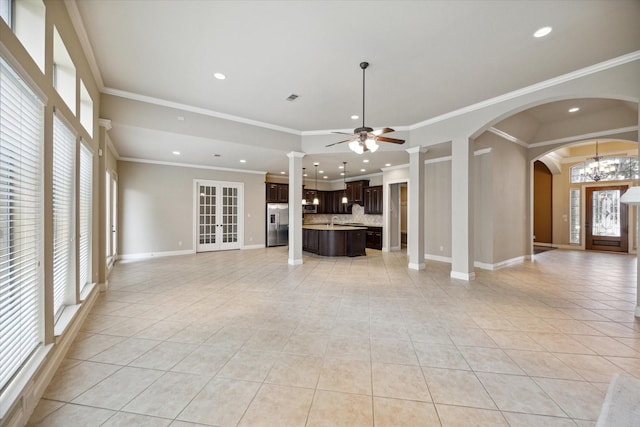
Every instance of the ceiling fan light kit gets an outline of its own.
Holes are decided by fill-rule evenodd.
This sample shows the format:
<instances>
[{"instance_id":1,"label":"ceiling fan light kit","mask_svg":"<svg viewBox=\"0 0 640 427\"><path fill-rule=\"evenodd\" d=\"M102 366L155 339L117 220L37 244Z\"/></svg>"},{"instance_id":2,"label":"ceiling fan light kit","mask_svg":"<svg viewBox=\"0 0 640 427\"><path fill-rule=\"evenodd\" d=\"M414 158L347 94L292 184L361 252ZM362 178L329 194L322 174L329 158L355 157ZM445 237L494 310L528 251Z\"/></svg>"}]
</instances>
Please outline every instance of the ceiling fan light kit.
<instances>
[{"instance_id":1,"label":"ceiling fan light kit","mask_svg":"<svg viewBox=\"0 0 640 427\"><path fill-rule=\"evenodd\" d=\"M363 73L362 110L362 126L355 129L350 139L345 140L330 144L325 147L328 147L346 142L348 142L349 149L358 154L362 154L366 151L375 152L379 147L378 142L385 142L399 144L404 144L405 140L379 136L386 133L394 132L394 129L386 127L382 129L375 130L369 127L365 126L365 71L369 64L368 62L361 62L360 67ZM344 134L344 132L335 132L333 133Z\"/></svg>"}]
</instances>

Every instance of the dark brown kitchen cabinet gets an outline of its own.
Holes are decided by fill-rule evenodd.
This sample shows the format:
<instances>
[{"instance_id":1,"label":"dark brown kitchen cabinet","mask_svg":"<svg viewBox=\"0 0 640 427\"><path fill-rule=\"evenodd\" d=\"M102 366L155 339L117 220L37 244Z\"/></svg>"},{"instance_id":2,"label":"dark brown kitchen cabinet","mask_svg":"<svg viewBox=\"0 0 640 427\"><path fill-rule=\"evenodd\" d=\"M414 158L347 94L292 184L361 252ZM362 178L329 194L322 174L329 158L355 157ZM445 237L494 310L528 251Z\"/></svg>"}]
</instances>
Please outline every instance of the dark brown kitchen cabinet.
<instances>
[{"instance_id":1,"label":"dark brown kitchen cabinet","mask_svg":"<svg viewBox=\"0 0 640 427\"><path fill-rule=\"evenodd\" d=\"M382 227L367 227L366 234L366 247L369 248L381 250L382 248Z\"/></svg>"},{"instance_id":2,"label":"dark brown kitchen cabinet","mask_svg":"<svg viewBox=\"0 0 640 427\"><path fill-rule=\"evenodd\" d=\"M318 253L319 247L319 230L308 230L304 229L303 232L303 243L302 241L303 251Z\"/></svg>"},{"instance_id":3,"label":"dark brown kitchen cabinet","mask_svg":"<svg viewBox=\"0 0 640 427\"><path fill-rule=\"evenodd\" d=\"M383 214L383 186L372 186L364 189L364 214Z\"/></svg>"},{"instance_id":4,"label":"dark brown kitchen cabinet","mask_svg":"<svg viewBox=\"0 0 640 427\"><path fill-rule=\"evenodd\" d=\"M288 203L288 184L270 183L266 183L266 202L271 203Z\"/></svg>"},{"instance_id":5,"label":"dark brown kitchen cabinet","mask_svg":"<svg viewBox=\"0 0 640 427\"><path fill-rule=\"evenodd\" d=\"M356 203L363 206L364 202L364 188L369 185L369 180L361 180L359 181L353 181L346 184L347 188L346 190L348 199L350 204Z\"/></svg>"}]
</instances>

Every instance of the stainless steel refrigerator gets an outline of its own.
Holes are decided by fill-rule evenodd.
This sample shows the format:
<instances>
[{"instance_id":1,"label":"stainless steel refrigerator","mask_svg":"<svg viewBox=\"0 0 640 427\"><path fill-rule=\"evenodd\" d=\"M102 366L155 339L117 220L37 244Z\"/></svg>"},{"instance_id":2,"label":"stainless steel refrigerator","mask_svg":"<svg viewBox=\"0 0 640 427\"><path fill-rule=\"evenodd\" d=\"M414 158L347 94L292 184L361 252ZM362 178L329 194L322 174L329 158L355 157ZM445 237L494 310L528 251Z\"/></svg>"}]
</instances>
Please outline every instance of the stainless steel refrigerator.
<instances>
[{"instance_id":1,"label":"stainless steel refrigerator","mask_svg":"<svg viewBox=\"0 0 640 427\"><path fill-rule=\"evenodd\" d=\"M266 228L266 233L267 247L287 245L288 243L288 235L289 215L288 204L278 203L267 203Z\"/></svg>"}]
</instances>

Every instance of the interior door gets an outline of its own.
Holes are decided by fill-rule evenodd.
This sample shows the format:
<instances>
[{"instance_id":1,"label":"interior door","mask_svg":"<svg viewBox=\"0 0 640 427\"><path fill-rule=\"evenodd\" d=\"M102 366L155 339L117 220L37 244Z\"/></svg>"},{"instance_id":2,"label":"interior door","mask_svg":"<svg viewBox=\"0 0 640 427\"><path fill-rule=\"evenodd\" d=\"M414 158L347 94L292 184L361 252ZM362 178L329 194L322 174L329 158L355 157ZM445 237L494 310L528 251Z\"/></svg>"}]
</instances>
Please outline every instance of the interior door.
<instances>
[{"instance_id":1,"label":"interior door","mask_svg":"<svg viewBox=\"0 0 640 427\"><path fill-rule=\"evenodd\" d=\"M605 187L586 187L586 209L585 246L587 250L611 251L620 252L628 252L628 209L627 205L620 203L620 196L627 190L628 186L609 186Z\"/></svg>"},{"instance_id":2,"label":"interior door","mask_svg":"<svg viewBox=\"0 0 640 427\"><path fill-rule=\"evenodd\" d=\"M197 201L196 212L198 212L197 243L196 252L202 252L220 250L237 249L241 247L242 216L241 212L241 184L235 183L197 182Z\"/></svg>"}]
</instances>

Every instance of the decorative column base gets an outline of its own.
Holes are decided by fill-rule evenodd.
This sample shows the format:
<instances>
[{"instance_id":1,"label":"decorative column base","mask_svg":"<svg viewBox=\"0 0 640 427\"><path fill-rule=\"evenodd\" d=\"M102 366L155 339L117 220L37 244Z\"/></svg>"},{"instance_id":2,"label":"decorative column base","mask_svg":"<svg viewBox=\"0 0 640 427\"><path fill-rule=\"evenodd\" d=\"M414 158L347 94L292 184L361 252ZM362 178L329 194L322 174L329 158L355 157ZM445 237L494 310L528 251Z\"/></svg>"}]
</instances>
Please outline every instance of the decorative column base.
<instances>
[{"instance_id":1,"label":"decorative column base","mask_svg":"<svg viewBox=\"0 0 640 427\"><path fill-rule=\"evenodd\" d=\"M634 315L634 316L640 318L640 305L639 305L635 308Z\"/></svg>"}]
</instances>

